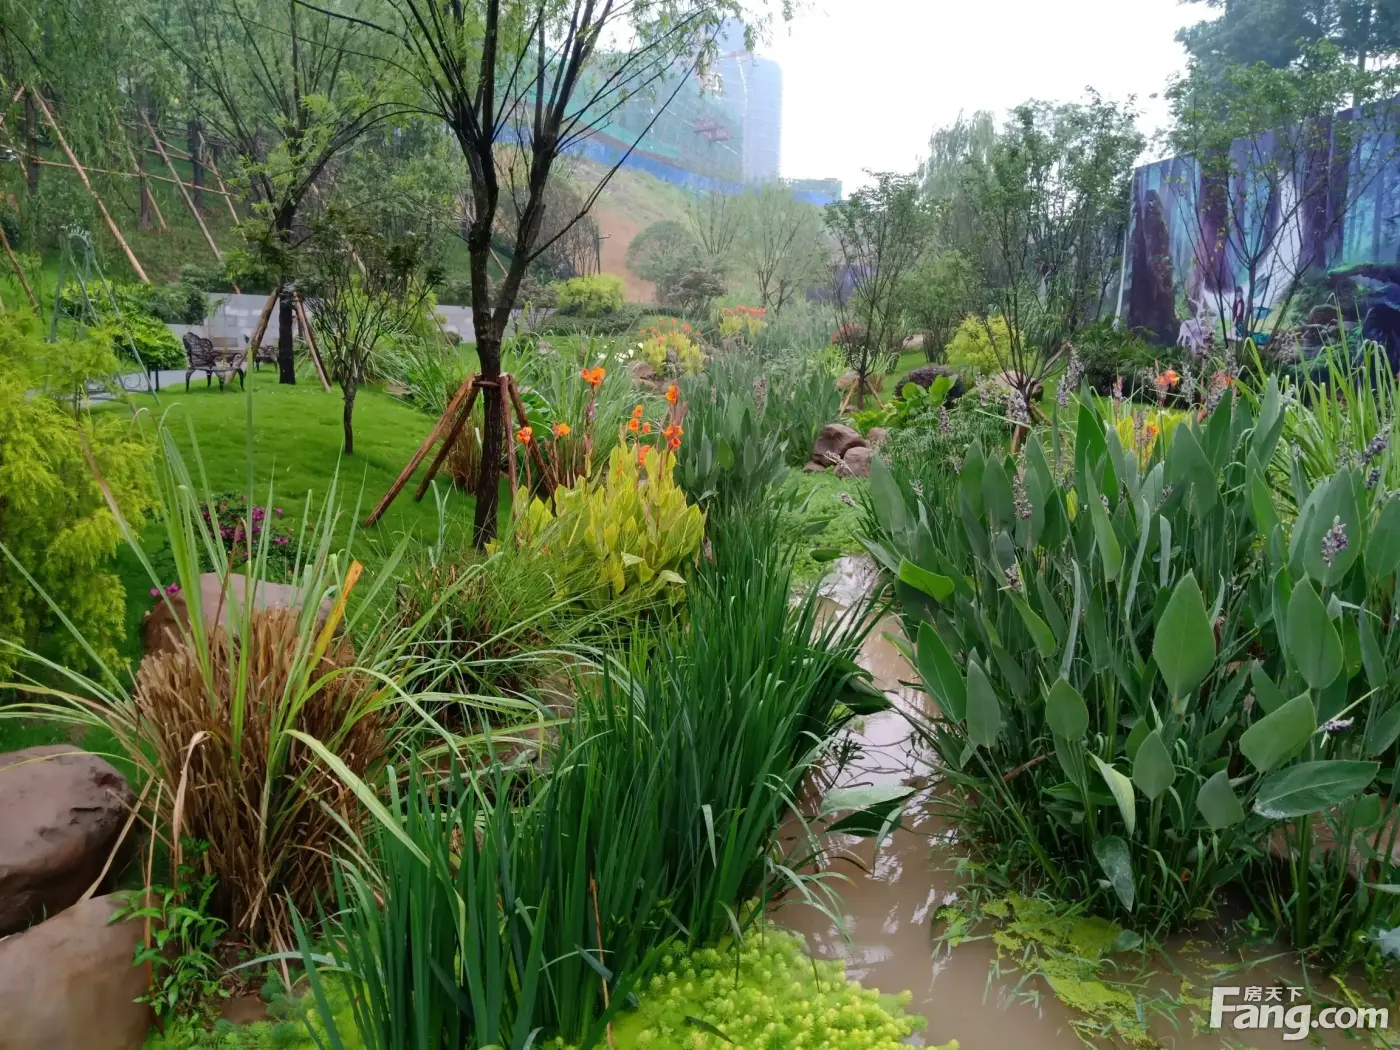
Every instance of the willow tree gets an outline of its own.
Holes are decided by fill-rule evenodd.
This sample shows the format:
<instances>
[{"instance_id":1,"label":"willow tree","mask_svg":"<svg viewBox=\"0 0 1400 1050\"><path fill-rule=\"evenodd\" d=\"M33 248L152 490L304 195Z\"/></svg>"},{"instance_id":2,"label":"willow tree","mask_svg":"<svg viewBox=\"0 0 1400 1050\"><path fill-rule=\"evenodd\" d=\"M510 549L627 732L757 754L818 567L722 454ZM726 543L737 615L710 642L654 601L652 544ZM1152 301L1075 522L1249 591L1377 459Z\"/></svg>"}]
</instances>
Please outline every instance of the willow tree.
<instances>
[{"instance_id":1,"label":"willow tree","mask_svg":"<svg viewBox=\"0 0 1400 1050\"><path fill-rule=\"evenodd\" d=\"M271 0L149 0L143 20L149 32L178 60L188 78L189 97L183 100L187 112L237 153L238 172L252 196L254 218L245 230L282 295L278 319L279 381L294 384L292 273L299 213L319 191L318 185L335 159L374 125L408 111L398 70L382 60L390 53L360 14L370 12L373 0L346 0L334 14L311 5Z\"/></svg>"},{"instance_id":2,"label":"willow tree","mask_svg":"<svg viewBox=\"0 0 1400 1050\"><path fill-rule=\"evenodd\" d=\"M399 43L396 64L413 72L430 109L446 123L465 157L468 176L466 243L470 265L471 304L482 385L489 387L499 379L503 337L524 276L533 264L589 210L612 175L688 79L702 69L716 51L716 38L724 19L740 15L741 0L382 0L380 16L365 20ZM628 140L628 148L579 199L575 216L546 222L547 187L559 156L579 149L598 129ZM485 397L482 452L476 485L475 540L481 546L494 536L506 420L498 397ZM627 134L614 119L631 99L649 105L651 115L639 135ZM512 250L499 280L490 280L493 236L503 228Z\"/></svg>"}]
</instances>

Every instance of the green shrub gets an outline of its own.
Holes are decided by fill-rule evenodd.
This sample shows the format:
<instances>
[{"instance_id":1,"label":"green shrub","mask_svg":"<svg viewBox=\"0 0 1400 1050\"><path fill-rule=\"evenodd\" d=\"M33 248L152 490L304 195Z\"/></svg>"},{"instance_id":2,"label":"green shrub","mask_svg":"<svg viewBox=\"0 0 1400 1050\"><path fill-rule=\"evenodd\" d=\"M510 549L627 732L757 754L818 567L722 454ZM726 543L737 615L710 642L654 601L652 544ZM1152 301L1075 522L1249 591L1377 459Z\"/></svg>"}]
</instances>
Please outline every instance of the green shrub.
<instances>
[{"instance_id":1,"label":"green shrub","mask_svg":"<svg viewBox=\"0 0 1400 1050\"><path fill-rule=\"evenodd\" d=\"M624 307L623 286L622 278L609 274L599 274L593 276L572 278L559 284L557 288L557 309L561 314L586 318L596 318L614 313Z\"/></svg>"},{"instance_id":2,"label":"green shrub","mask_svg":"<svg viewBox=\"0 0 1400 1050\"><path fill-rule=\"evenodd\" d=\"M1083 380L1100 395L1107 396L1112 393L1119 378L1123 379L1123 393L1129 397L1149 386L1147 376L1182 364L1180 348L1157 348L1138 332L1117 327L1113 318L1105 318L1076 332L1073 341ZM1149 388L1148 394L1155 395Z\"/></svg>"},{"instance_id":3,"label":"green shrub","mask_svg":"<svg viewBox=\"0 0 1400 1050\"><path fill-rule=\"evenodd\" d=\"M1003 363L1010 360L1012 351L1010 326L1002 316L997 315L986 318L969 316L959 324L946 348L945 358L948 365L983 375L991 374L1003 370Z\"/></svg>"},{"instance_id":4,"label":"green shrub","mask_svg":"<svg viewBox=\"0 0 1400 1050\"><path fill-rule=\"evenodd\" d=\"M187 363L187 355L182 344L164 322L143 314L133 313L120 318L110 317L99 330L108 337L119 359L138 363L148 371L179 368Z\"/></svg>"},{"instance_id":5,"label":"green shrub","mask_svg":"<svg viewBox=\"0 0 1400 1050\"><path fill-rule=\"evenodd\" d=\"M872 508L893 543L873 545L883 564L895 573L920 677L942 713L925 730L963 801L959 816L1002 877L1028 880L1154 931L1208 912L1226 885L1251 886L1261 919L1289 931L1297 948L1321 948L1341 960L1374 952L1376 932L1400 921L1400 902L1346 880L1364 845L1321 850L1320 842L1356 843L1382 820L1380 798L1393 791L1400 720L1400 632L1383 616L1400 564L1400 501L1366 491L1360 467L1348 466L1311 488L1294 469L1298 516L1291 528L1275 508L1265 473L1285 423L1285 405L1275 382L1259 396L1259 410L1229 394L1204 422L1185 421L1143 453L1127 449L1090 403L1079 405L1071 463L1056 433L1049 457L1033 435L1021 461L969 447L939 537L929 533L929 517L877 466L872 476ZM1304 861L1278 869L1267 859L1274 836L1286 838Z\"/></svg>"},{"instance_id":6,"label":"green shrub","mask_svg":"<svg viewBox=\"0 0 1400 1050\"><path fill-rule=\"evenodd\" d=\"M120 580L109 568L122 534L86 459L85 443L111 494L127 514L139 518L154 498L150 451L126 413L78 411L76 422L72 403L61 403L48 393L70 397L89 382L110 377L118 368L106 341L91 335L75 341L45 342L40 323L32 315L12 310L0 316L0 515L0 585L0 638L17 645L51 638L59 656L79 667L89 663L89 655L61 627L42 595L45 590L83 634L99 659L116 662L115 643L124 636L125 596ZM12 669L15 652L0 644L0 679Z\"/></svg>"}]
</instances>

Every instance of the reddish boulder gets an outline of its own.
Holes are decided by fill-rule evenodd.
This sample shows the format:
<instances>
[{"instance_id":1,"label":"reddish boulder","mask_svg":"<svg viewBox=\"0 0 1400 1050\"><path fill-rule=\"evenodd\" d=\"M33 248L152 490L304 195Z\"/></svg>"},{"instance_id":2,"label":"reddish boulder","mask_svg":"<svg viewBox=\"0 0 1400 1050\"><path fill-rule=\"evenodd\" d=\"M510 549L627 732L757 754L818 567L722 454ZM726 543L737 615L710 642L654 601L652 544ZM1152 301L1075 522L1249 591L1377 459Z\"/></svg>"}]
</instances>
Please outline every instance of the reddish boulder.
<instances>
[{"instance_id":1,"label":"reddish boulder","mask_svg":"<svg viewBox=\"0 0 1400 1050\"><path fill-rule=\"evenodd\" d=\"M150 1006L132 1001L149 990L150 966L133 966L136 947L142 942L144 927L140 921L109 922L120 901L109 895L86 900L23 932L0 940L0 1050L141 1050L153 1021Z\"/></svg>"},{"instance_id":2,"label":"reddish boulder","mask_svg":"<svg viewBox=\"0 0 1400 1050\"><path fill-rule=\"evenodd\" d=\"M47 745L0 755L0 837L0 936L22 930L70 907L100 876L125 825L135 798L124 777L105 760L69 745ZM120 871L120 864L113 863L108 872Z\"/></svg>"}]
</instances>

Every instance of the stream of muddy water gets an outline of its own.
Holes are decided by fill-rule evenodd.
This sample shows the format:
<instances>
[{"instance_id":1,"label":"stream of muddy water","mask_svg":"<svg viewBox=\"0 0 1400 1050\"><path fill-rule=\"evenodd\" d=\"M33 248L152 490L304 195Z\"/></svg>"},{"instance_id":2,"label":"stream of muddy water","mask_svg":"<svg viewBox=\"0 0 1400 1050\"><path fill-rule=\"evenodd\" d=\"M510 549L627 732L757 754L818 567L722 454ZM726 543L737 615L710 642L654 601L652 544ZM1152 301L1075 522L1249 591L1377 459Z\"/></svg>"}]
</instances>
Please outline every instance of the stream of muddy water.
<instances>
[{"instance_id":1,"label":"stream of muddy water","mask_svg":"<svg viewBox=\"0 0 1400 1050\"><path fill-rule=\"evenodd\" d=\"M839 786L896 783L922 787L907 807L900 827L876 849L871 839L841 837L847 856L835 858L831 867L849 881L838 882L844 922L839 927L818 909L795 899L774 908L775 921L803 935L814 956L845 961L848 976L883 992L911 992L910 1010L928 1021L910 1043L935 1046L956 1038L963 1050L1073 1050L1084 1045L1071 1022L1081 1017L1057 999L1043 978L1029 978L1006 965L993 977L994 945L988 937L967 941L951 951L934 952L938 908L956 901L960 883L955 868L962 855L957 830L935 813L929 799L934 766L911 735L909 722L896 710L866 718L854 734L860 752L839 774ZM1194 983L1192 994L1209 1000L1211 985L1288 989L1306 986L1295 959L1272 952L1254 952L1251 958L1268 960L1249 965L1216 934L1197 932L1171 941L1147 982L1159 991L1179 993L1183 973ZM1358 1033L1360 1040L1315 1027L1304 1041L1285 1039L1285 1031L1201 1031L1209 1012L1182 1006L1169 1015L1152 1013L1148 1031L1157 1043L1172 1050L1216 1050L1223 1047L1400 1046L1400 1017L1390 1016L1387 1031ZM925 694L908 684L914 672L891 639L901 635L899 623L888 617L869 635L861 661L899 708L924 715ZM861 560L843 558L822 589L834 612L856 601L871 581L872 566ZM1216 966L1242 966L1227 978L1212 976Z\"/></svg>"}]
</instances>

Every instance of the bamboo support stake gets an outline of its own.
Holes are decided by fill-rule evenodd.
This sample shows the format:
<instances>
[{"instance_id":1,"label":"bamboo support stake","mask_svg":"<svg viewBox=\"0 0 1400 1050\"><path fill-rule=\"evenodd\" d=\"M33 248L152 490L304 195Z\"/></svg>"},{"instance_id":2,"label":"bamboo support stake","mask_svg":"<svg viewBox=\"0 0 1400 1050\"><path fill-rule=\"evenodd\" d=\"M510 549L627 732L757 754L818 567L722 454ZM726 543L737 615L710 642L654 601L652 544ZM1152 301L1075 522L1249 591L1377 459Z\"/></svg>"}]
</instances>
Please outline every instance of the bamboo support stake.
<instances>
[{"instance_id":1,"label":"bamboo support stake","mask_svg":"<svg viewBox=\"0 0 1400 1050\"><path fill-rule=\"evenodd\" d=\"M363 527L369 528L380 518L389 505L402 489L452 419L465 398L475 399L475 376L468 376L457 390L449 404L403 470L387 492L363 523Z\"/></svg>"},{"instance_id":2,"label":"bamboo support stake","mask_svg":"<svg viewBox=\"0 0 1400 1050\"><path fill-rule=\"evenodd\" d=\"M135 254L121 233L98 194L92 186L84 169L69 147L41 92L30 89L30 95L39 106L44 117L53 132L60 147L80 177L81 181L95 202L109 230L118 242L133 269L137 274L142 283L151 283Z\"/></svg>"},{"instance_id":3,"label":"bamboo support stake","mask_svg":"<svg viewBox=\"0 0 1400 1050\"><path fill-rule=\"evenodd\" d=\"M532 440L528 445L546 487L552 491L554 481L549 476L537 441ZM522 426L528 425L527 415L512 374L508 382L509 393L518 417Z\"/></svg>"},{"instance_id":4,"label":"bamboo support stake","mask_svg":"<svg viewBox=\"0 0 1400 1050\"><path fill-rule=\"evenodd\" d=\"M152 127L146 115L143 111L141 117L172 177L177 181L182 195L191 214L196 220L208 245L218 261L222 262L222 256L203 219L188 193L183 183L179 181L177 172L159 137Z\"/></svg>"},{"instance_id":5,"label":"bamboo support stake","mask_svg":"<svg viewBox=\"0 0 1400 1050\"><path fill-rule=\"evenodd\" d=\"M504 435L507 447L507 462L511 504L513 508L517 487L517 464L515 452L514 428L510 424L511 406L509 392L510 374L503 374L498 381L498 390Z\"/></svg>"},{"instance_id":6,"label":"bamboo support stake","mask_svg":"<svg viewBox=\"0 0 1400 1050\"><path fill-rule=\"evenodd\" d=\"M137 178L141 177L138 173L121 170L96 167L87 167L87 172L126 178ZM144 177L150 180L157 181L188 187L191 185L166 176L162 176L148 171ZM39 165L57 167L67 169L71 167L69 164L40 157L28 158ZM209 187L204 187L205 191L218 196L222 191ZM158 155L157 151L149 149L145 151Z\"/></svg>"},{"instance_id":7,"label":"bamboo support stake","mask_svg":"<svg viewBox=\"0 0 1400 1050\"><path fill-rule=\"evenodd\" d=\"M274 305L278 301L280 289L275 289L269 295L261 313L253 334L249 342L250 351L255 362L258 348L266 332Z\"/></svg>"},{"instance_id":8,"label":"bamboo support stake","mask_svg":"<svg viewBox=\"0 0 1400 1050\"><path fill-rule=\"evenodd\" d=\"M5 233L3 227L0 227L0 244L4 249L10 264L15 273L24 292L36 314L39 314L39 304L30 286L27 281Z\"/></svg>"},{"instance_id":9,"label":"bamboo support stake","mask_svg":"<svg viewBox=\"0 0 1400 1050\"><path fill-rule=\"evenodd\" d=\"M228 207L232 220L236 224L240 221L232 200L232 196L227 189L226 185L218 169L211 164L206 163L205 167L213 173ZM198 133L201 147L207 151L207 143L201 129Z\"/></svg>"},{"instance_id":10,"label":"bamboo support stake","mask_svg":"<svg viewBox=\"0 0 1400 1050\"><path fill-rule=\"evenodd\" d=\"M331 388L319 352L311 326L300 295L296 294L293 299L297 318L308 343L312 360L322 385L325 392L329 392Z\"/></svg>"},{"instance_id":11,"label":"bamboo support stake","mask_svg":"<svg viewBox=\"0 0 1400 1050\"><path fill-rule=\"evenodd\" d=\"M473 381L471 390L463 407L454 420L451 427L446 433L438 452L415 492L414 501L421 500L440 467L446 459L464 427L470 423L471 413L480 387L494 384Z\"/></svg>"},{"instance_id":12,"label":"bamboo support stake","mask_svg":"<svg viewBox=\"0 0 1400 1050\"><path fill-rule=\"evenodd\" d=\"M168 232L168 227L155 196L145 184L149 177L149 173L144 172L129 142L124 139L124 143L130 160L137 172L136 177L142 181L141 191L146 197L155 213L161 232Z\"/></svg>"}]
</instances>

